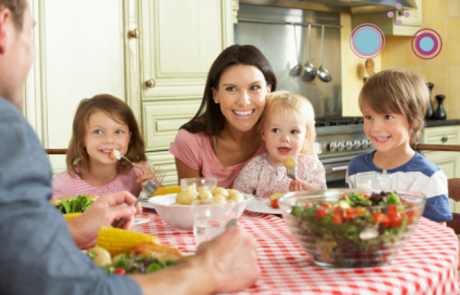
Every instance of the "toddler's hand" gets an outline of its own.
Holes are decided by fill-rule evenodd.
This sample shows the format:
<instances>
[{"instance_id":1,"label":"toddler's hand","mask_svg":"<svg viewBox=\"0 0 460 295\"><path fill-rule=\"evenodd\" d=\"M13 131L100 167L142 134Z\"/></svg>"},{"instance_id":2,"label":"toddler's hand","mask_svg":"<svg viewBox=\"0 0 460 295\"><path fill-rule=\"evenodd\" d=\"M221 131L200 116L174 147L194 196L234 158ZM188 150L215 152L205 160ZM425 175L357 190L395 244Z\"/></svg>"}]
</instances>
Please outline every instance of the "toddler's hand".
<instances>
[{"instance_id":1,"label":"toddler's hand","mask_svg":"<svg viewBox=\"0 0 460 295\"><path fill-rule=\"evenodd\" d=\"M289 190L292 191L299 191L314 190L318 190L318 188L314 187L303 181L297 178L296 179L291 181L290 183Z\"/></svg>"},{"instance_id":2,"label":"toddler's hand","mask_svg":"<svg viewBox=\"0 0 460 295\"><path fill-rule=\"evenodd\" d=\"M136 183L140 184L141 188L144 186L148 179L152 177L153 176L153 172L149 169L143 165L138 163L132 163L133 166L141 170L143 174L137 174L136 172Z\"/></svg>"}]
</instances>

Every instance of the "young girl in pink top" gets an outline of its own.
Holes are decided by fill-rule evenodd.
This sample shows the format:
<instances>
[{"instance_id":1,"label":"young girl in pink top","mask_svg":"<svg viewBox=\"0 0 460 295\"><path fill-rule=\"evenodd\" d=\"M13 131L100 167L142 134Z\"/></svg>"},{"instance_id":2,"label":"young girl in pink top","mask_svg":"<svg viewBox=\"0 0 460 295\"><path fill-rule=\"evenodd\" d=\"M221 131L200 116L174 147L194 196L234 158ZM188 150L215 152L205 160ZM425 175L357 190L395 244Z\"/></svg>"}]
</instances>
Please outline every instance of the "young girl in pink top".
<instances>
[{"instance_id":1,"label":"young girl in pink top","mask_svg":"<svg viewBox=\"0 0 460 295\"><path fill-rule=\"evenodd\" d=\"M73 124L73 133L66 156L67 170L58 174L52 181L53 191L52 199L62 196L76 196L80 194L95 195L102 195L125 190L131 192L134 196L138 196L144 183L153 174L147 162L146 164L145 146L133 113L129 106L121 100L108 94L101 94L89 99L82 100L77 110ZM125 160L118 160L110 155L114 149L118 151L132 162L132 166Z\"/></svg>"},{"instance_id":2,"label":"young girl in pink top","mask_svg":"<svg viewBox=\"0 0 460 295\"><path fill-rule=\"evenodd\" d=\"M259 125L267 152L256 156L245 165L236 178L233 188L245 193L254 194L258 197L269 197L272 193L307 190L326 189L325 170L322 163L318 160L314 145L316 136L314 124L314 111L310 102L302 96L284 91L277 91L267 95L265 110L261 118ZM287 175L284 160L289 157L296 158L296 180L291 180Z\"/></svg>"}]
</instances>

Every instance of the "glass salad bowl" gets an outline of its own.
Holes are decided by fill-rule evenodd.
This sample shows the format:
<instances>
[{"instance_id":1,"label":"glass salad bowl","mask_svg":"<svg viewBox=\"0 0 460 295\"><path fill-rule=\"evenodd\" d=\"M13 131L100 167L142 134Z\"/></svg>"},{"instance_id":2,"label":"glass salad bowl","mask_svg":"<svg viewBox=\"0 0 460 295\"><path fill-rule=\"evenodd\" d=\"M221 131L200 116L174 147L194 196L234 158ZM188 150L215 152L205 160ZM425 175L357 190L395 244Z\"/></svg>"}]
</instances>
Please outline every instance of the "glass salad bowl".
<instances>
[{"instance_id":1,"label":"glass salad bowl","mask_svg":"<svg viewBox=\"0 0 460 295\"><path fill-rule=\"evenodd\" d=\"M413 192L349 189L294 192L283 195L278 201L283 216L292 234L303 249L316 265L329 268L355 268L383 266L391 262L394 257L400 252L412 235L424 210L426 199L423 194Z\"/></svg>"}]
</instances>

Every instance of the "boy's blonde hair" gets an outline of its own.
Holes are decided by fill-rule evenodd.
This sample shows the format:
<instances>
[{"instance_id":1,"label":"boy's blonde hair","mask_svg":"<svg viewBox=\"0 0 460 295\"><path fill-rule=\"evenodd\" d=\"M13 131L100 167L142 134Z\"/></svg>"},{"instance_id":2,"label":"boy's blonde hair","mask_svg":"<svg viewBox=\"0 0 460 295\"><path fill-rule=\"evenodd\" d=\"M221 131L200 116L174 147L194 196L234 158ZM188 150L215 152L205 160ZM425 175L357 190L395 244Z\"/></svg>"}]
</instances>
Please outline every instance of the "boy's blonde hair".
<instances>
[{"instance_id":1,"label":"boy's blonde hair","mask_svg":"<svg viewBox=\"0 0 460 295\"><path fill-rule=\"evenodd\" d=\"M130 107L123 101L109 94L99 94L90 99L83 99L78 106L73 123L72 137L69 143L69 147L67 152L66 159L67 168L70 175L77 175L82 178L89 172L89 156L86 150L83 146L84 141L87 131L87 127L90 116L96 112L101 111L118 123L126 124L131 132L131 136L128 146L128 150L125 156L132 162L148 161L145 154L145 145L143 140L134 115ZM119 161L117 167L122 169L123 174L130 170L130 165L121 165L122 161Z\"/></svg>"},{"instance_id":2,"label":"boy's blonde hair","mask_svg":"<svg viewBox=\"0 0 460 295\"><path fill-rule=\"evenodd\" d=\"M266 101L265 108L259 123L259 130L262 130L267 119L274 111L281 111L290 116L295 115L306 127L306 137L301 152L312 157L317 158L315 147L316 131L315 133L314 109L308 99L300 95L284 91L275 91L266 96Z\"/></svg>"},{"instance_id":3,"label":"boy's blonde hair","mask_svg":"<svg viewBox=\"0 0 460 295\"><path fill-rule=\"evenodd\" d=\"M410 128L410 143L416 143L420 141L422 136L424 125L424 119L429 103L430 96L428 88L423 78L411 72L400 70L385 70L377 74L368 80L362 89L359 96L359 106L362 111L363 103L367 103L373 110L380 114L384 114L393 113L405 115L408 120Z\"/></svg>"}]
</instances>

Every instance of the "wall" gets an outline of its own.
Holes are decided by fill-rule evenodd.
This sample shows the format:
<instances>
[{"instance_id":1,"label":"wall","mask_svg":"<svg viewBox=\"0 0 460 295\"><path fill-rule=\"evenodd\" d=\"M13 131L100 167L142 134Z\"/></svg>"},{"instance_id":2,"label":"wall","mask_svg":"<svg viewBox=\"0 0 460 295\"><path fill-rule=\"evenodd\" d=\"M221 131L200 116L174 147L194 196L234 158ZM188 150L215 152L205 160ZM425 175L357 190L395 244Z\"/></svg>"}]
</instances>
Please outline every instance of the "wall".
<instances>
[{"instance_id":1,"label":"wall","mask_svg":"<svg viewBox=\"0 0 460 295\"><path fill-rule=\"evenodd\" d=\"M437 109L437 102L434 97L438 94L442 94L447 95L444 104L448 119L456 119L460 118L460 84L458 81L460 78L460 0L423 0L422 5L422 13L423 17L422 24L422 28L429 28L433 29L439 33L443 41L443 45L441 53L435 58L431 60L423 60L419 58L412 52L411 45L411 41L412 37L407 37L387 36L385 47L381 55L382 69L399 69L410 70L424 75L428 82L434 83L434 87L432 96L434 109Z\"/></svg>"},{"instance_id":2,"label":"wall","mask_svg":"<svg viewBox=\"0 0 460 295\"><path fill-rule=\"evenodd\" d=\"M363 79L368 76L364 68L365 59L360 58L354 54L350 48L349 39L352 29L351 14L345 13L341 13L341 23L342 27L341 34L341 44L342 66L342 116L362 116L358 104L358 96L360 91L364 84ZM380 55L373 59L375 66L375 72L381 71L381 55ZM384 49L385 52L386 47Z\"/></svg>"}]
</instances>

